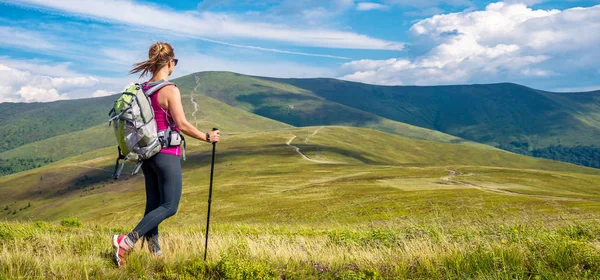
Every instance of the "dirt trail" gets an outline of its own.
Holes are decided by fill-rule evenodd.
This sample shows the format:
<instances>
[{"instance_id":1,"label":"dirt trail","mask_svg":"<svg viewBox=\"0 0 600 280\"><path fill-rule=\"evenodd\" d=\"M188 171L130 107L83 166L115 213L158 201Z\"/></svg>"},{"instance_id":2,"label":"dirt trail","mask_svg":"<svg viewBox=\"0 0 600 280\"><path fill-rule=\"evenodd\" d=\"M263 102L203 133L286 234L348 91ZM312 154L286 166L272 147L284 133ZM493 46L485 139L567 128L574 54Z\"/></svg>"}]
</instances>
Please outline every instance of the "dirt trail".
<instances>
[{"instance_id":1,"label":"dirt trail","mask_svg":"<svg viewBox=\"0 0 600 280\"><path fill-rule=\"evenodd\" d=\"M449 170L449 175L441 178L441 182L437 182L442 184L463 185L471 187L482 191L505 195L545 199L559 200L580 201L590 201L589 199L577 198L573 198L554 196L541 195L529 194L520 193L503 189L492 188L470 182L454 180L454 176L455 177L463 174L459 172L454 170Z\"/></svg>"},{"instance_id":2,"label":"dirt trail","mask_svg":"<svg viewBox=\"0 0 600 280\"><path fill-rule=\"evenodd\" d=\"M324 128L325 127L321 127L317 129L311 134L312 135L307 136L304 142L306 143L304 144L308 144L308 143L311 137L317 134L320 130Z\"/></svg>"},{"instance_id":3,"label":"dirt trail","mask_svg":"<svg viewBox=\"0 0 600 280\"><path fill-rule=\"evenodd\" d=\"M191 101L194 105L194 112L191 114L195 121L197 121L196 114L198 111L198 106L197 101L196 103L193 96L196 92L197 94L197 89L200 85L199 81L200 81L199 77L197 76L195 76L196 84L195 88L194 88L192 93L190 95Z\"/></svg>"},{"instance_id":4,"label":"dirt trail","mask_svg":"<svg viewBox=\"0 0 600 280\"><path fill-rule=\"evenodd\" d=\"M298 147L291 145L291 142L298 136L294 135L293 136L286 144L287 145L295 149L295 151L305 159L309 161L317 163L332 164L348 164L344 162L340 162L326 161L312 159L301 151ZM311 135L315 135L322 127L318 129Z\"/></svg>"},{"instance_id":5,"label":"dirt trail","mask_svg":"<svg viewBox=\"0 0 600 280\"><path fill-rule=\"evenodd\" d=\"M69 164L64 166L68 167L81 168L97 170L103 171L111 174L114 172L101 168L95 167L82 165L80 164Z\"/></svg>"},{"instance_id":6,"label":"dirt trail","mask_svg":"<svg viewBox=\"0 0 600 280\"><path fill-rule=\"evenodd\" d=\"M458 172L454 170L447 170L449 171L449 175L440 179L444 182L451 182L453 178L461 174L461 173Z\"/></svg>"}]
</instances>

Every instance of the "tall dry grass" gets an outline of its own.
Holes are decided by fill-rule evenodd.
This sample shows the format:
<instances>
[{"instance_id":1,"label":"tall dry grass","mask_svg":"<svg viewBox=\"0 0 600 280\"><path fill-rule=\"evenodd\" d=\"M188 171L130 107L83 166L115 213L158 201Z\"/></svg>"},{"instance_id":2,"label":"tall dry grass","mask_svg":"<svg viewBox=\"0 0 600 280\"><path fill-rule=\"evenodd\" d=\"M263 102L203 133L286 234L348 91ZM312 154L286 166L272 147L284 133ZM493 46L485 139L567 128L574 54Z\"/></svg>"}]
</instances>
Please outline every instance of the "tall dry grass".
<instances>
[{"instance_id":1,"label":"tall dry grass","mask_svg":"<svg viewBox=\"0 0 600 280\"><path fill-rule=\"evenodd\" d=\"M165 255L156 259L139 246L128 256L126 266L121 269L115 268L111 260L111 233L123 232L124 228L94 224L30 222L0 222L0 279L280 279L447 279L464 278L487 279L565 279L600 277L599 229L597 221L550 223L478 223L449 225L435 222L428 224L410 222L373 225L287 225L235 224L215 225L210 237L208 261L203 262L204 228L185 226L166 229L160 238Z\"/></svg>"}]
</instances>

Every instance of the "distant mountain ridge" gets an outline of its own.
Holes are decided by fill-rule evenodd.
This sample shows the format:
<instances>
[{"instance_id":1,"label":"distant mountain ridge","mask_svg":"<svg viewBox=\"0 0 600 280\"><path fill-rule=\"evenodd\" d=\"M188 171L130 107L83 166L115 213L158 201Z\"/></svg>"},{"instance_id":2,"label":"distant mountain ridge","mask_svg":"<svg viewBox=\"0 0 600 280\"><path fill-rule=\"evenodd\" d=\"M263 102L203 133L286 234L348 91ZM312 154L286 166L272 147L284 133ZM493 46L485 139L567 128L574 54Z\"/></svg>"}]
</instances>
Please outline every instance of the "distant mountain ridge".
<instances>
[{"instance_id":1,"label":"distant mountain ridge","mask_svg":"<svg viewBox=\"0 0 600 280\"><path fill-rule=\"evenodd\" d=\"M528 155L537 155L589 166L600 166L600 160L594 159L590 151L600 152L595 145L600 136L600 91L577 93L557 93L538 90L511 83L472 85L432 86L378 86L325 78L311 79L287 79L252 77L226 72L204 72L195 74L206 84L200 87L205 94L235 106L239 106L258 114L298 126L313 125L320 123L362 126L350 123L360 121L343 116L337 120L328 114L321 116L322 112L332 109L329 104L341 105L382 117L389 120L438 131L461 138ZM575 156L563 148L572 146ZM385 131L381 127L370 126Z\"/></svg>"},{"instance_id":2,"label":"distant mountain ridge","mask_svg":"<svg viewBox=\"0 0 600 280\"><path fill-rule=\"evenodd\" d=\"M600 91L580 93L555 93L537 90L511 83L476 85L434 86L378 86L325 78L307 79L284 79L249 76L227 72L199 72L172 80L180 87L187 118L202 129L217 126L230 133L290 127L336 125L366 127L413 138L449 143L472 141L527 155L533 155L600 168L600 160L596 156L600 151L595 145L600 134ZM59 101L47 103L0 103L0 109L5 117L0 120L0 128L3 132L0 137L0 174L21 171L5 167L22 164L26 169L102 147L114 145L109 129L94 129L93 139L86 138L84 130L106 123L108 111L116 96L107 97ZM49 145L80 145L83 149L60 148L52 151L44 150ZM196 109L192 102L192 98L200 105ZM83 141L91 144L87 149ZM66 139L75 139L70 144Z\"/></svg>"},{"instance_id":3,"label":"distant mountain ridge","mask_svg":"<svg viewBox=\"0 0 600 280\"><path fill-rule=\"evenodd\" d=\"M440 131L466 139L494 145L510 144L510 142L522 140L540 148L555 144L572 145L582 144L587 145L596 143L595 137L600 136L600 91L577 93L558 93L542 91L511 83L449 86L376 86L330 79L283 79L282 81L310 91L326 99L369 112L376 112L381 116L398 121ZM562 132L575 131L583 132L587 137Z\"/></svg>"}]
</instances>

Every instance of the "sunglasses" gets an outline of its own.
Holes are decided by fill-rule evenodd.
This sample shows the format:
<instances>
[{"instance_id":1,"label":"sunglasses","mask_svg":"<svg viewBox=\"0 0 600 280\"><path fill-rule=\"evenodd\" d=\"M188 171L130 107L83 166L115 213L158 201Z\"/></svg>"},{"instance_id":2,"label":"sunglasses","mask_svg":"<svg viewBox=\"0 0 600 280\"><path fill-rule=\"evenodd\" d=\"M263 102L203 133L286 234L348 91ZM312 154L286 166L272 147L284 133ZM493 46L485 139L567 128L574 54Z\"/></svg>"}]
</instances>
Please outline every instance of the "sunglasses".
<instances>
[{"instance_id":1,"label":"sunglasses","mask_svg":"<svg viewBox=\"0 0 600 280\"><path fill-rule=\"evenodd\" d=\"M173 59L174 63L174 65L175 67L178 63L178 59L176 58Z\"/></svg>"}]
</instances>

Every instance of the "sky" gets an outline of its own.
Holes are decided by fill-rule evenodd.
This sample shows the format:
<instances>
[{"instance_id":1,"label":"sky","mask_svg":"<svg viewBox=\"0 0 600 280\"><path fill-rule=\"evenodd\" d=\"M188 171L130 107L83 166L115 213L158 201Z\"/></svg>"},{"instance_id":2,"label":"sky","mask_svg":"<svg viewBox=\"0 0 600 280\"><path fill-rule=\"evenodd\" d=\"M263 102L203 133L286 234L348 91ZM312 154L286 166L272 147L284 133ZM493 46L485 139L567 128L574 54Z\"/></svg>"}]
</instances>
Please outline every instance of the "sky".
<instances>
[{"instance_id":1,"label":"sky","mask_svg":"<svg viewBox=\"0 0 600 280\"><path fill-rule=\"evenodd\" d=\"M436 0L199 0L162 1L90 0L0 0L0 102L46 102L58 100L104 96L118 92L131 82L149 79L127 74L134 63L147 59L149 45L159 41L170 42L179 61L172 78L202 71L227 71L260 76L295 78L326 77L380 85L448 85L510 82L548 91L588 91L600 89L600 0L507 0L500 2L469 0L440 1Z\"/></svg>"}]
</instances>

